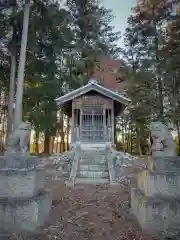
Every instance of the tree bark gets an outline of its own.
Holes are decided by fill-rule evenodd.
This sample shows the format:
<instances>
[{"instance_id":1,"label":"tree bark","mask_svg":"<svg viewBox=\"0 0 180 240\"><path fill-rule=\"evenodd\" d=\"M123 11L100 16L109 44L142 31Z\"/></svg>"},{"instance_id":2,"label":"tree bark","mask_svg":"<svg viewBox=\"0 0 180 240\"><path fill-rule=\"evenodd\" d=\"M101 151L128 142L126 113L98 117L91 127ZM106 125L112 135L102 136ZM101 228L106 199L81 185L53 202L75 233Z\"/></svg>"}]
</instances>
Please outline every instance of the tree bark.
<instances>
[{"instance_id":1,"label":"tree bark","mask_svg":"<svg viewBox=\"0 0 180 240\"><path fill-rule=\"evenodd\" d=\"M125 143L126 145L125 140L124 127L124 119L122 117L122 135L123 149L124 153L125 151Z\"/></svg>"},{"instance_id":2,"label":"tree bark","mask_svg":"<svg viewBox=\"0 0 180 240\"><path fill-rule=\"evenodd\" d=\"M136 127L136 152L139 153L140 157L142 155L142 151L140 141L140 134L138 129Z\"/></svg>"},{"instance_id":3,"label":"tree bark","mask_svg":"<svg viewBox=\"0 0 180 240\"><path fill-rule=\"evenodd\" d=\"M70 120L68 116L67 119L67 149L66 149L68 152L69 148L69 140L70 126Z\"/></svg>"},{"instance_id":4,"label":"tree bark","mask_svg":"<svg viewBox=\"0 0 180 240\"><path fill-rule=\"evenodd\" d=\"M54 153L54 148L55 136L53 136L51 140L52 140L51 143L51 153Z\"/></svg>"},{"instance_id":5,"label":"tree bark","mask_svg":"<svg viewBox=\"0 0 180 240\"><path fill-rule=\"evenodd\" d=\"M50 134L48 130L46 130L45 133L44 146L44 153L49 154L50 140Z\"/></svg>"},{"instance_id":6,"label":"tree bark","mask_svg":"<svg viewBox=\"0 0 180 240\"><path fill-rule=\"evenodd\" d=\"M61 152L64 152L65 150L65 144L64 139L65 135L64 130L64 116L63 112L61 112L60 125L60 133L61 143L62 149L61 147Z\"/></svg>"},{"instance_id":7,"label":"tree bark","mask_svg":"<svg viewBox=\"0 0 180 240\"><path fill-rule=\"evenodd\" d=\"M130 152L132 155L133 147L133 130L132 123L131 121L130 128Z\"/></svg>"},{"instance_id":8,"label":"tree bark","mask_svg":"<svg viewBox=\"0 0 180 240\"><path fill-rule=\"evenodd\" d=\"M164 101L163 92L163 84L161 75L160 62L159 53L159 48L160 42L159 44L159 39L157 31L156 13L156 6L157 5L153 4L153 23L152 22L155 31L154 42L155 47L154 49L156 64L156 73L157 79L156 77L157 83L158 97L157 101L158 105L158 117L160 121L164 122L164 110L163 99Z\"/></svg>"},{"instance_id":9,"label":"tree bark","mask_svg":"<svg viewBox=\"0 0 180 240\"><path fill-rule=\"evenodd\" d=\"M114 117L114 137L113 135L114 139L114 143L116 147L117 141L117 119L118 118Z\"/></svg>"},{"instance_id":10,"label":"tree bark","mask_svg":"<svg viewBox=\"0 0 180 240\"><path fill-rule=\"evenodd\" d=\"M35 135L35 150L36 154L39 154L39 132L40 131L36 130Z\"/></svg>"},{"instance_id":11,"label":"tree bark","mask_svg":"<svg viewBox=\"0 0 180 240\"><path fill-rule=\"evenodd\" d=\"M176 125L178 137L178 154L180 154L180 128L178 120L177 119Z\"/></svg>"}]
</instances>

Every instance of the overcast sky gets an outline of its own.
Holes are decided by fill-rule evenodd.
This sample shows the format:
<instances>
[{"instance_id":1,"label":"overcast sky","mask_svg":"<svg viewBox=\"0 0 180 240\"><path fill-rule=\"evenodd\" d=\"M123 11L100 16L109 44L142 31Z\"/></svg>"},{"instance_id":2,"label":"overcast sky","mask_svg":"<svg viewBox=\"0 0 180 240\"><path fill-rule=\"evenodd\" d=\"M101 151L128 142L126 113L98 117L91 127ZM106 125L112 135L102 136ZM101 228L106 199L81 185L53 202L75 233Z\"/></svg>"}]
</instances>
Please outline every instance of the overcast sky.
<instances>
[{"instance_id":1,"label":"overcast sky","mask_svg":"<svg viewBox=\"0 0 180 240\"><path fill-rule=\"evenodd\" d=\"M117 31L121 31L122 34L122 36L126 27L127 18L130 16L131 12L131 8L135 6L137 1L138 0L101 0L103 5L107 8L111 8L113 11L114 16L115 14L115 20L113 21L113 25L115 26ZM123 38L122 38L119 44L121 45L119 46L123 46Z\"/></svg>"}]
</instances>

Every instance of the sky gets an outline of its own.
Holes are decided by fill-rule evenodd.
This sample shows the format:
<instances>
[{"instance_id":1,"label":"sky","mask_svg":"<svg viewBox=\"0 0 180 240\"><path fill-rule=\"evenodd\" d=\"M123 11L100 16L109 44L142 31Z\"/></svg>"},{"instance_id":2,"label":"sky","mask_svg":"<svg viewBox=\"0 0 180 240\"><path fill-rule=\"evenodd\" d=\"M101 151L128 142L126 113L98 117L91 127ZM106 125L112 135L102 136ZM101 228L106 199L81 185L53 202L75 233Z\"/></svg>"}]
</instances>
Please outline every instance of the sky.
<instances>
[{"instance_id":1,"label":"sky","mask_svg":"<svg viewBox=\"0 0 180 240\"><path fill-rule=\"evenodd\" d=\"M138 0L102 0L102 4L107 8L111 8L113 11L113 15L114 13L115 18L112 24L115 26L115 30L117 31L121 31L121 35L123 35L124 32L126 27L127 18L130 16L131 12L131 8L135 6L137 1ZM123 41L123 36L119 43L120 47L122 47L124 46Z\"/></svg>"}]
</instances>

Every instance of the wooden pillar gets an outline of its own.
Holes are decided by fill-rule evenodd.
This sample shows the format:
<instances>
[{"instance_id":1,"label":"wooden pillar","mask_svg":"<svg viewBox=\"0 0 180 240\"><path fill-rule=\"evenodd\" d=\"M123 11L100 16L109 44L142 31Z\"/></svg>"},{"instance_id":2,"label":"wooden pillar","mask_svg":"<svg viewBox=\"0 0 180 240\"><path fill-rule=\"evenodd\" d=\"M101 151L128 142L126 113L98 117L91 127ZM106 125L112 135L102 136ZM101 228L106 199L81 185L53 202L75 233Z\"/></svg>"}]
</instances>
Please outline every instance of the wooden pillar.
<instances>
[{"instance_id":1,"label":"wooden pillar","mask_svg":"<svg viewBox=\"0 0 180 240\"><path fill-rule=\"evenodd\" d=\"M80 130L79 133L80 131L79 141L81 141L82 137L82 114L83 116L82 111L82 106L81 104L80 111L80 124L79 128L80 126Z\"/></svg>"},{"instance_id":2,"label":"wooden pillar","mask_svg":"<svg viewBox=\"0 0 180 240\"><path fill-rule=\"evenodd\" d=\"M111 128L110 130L111 122L111 113L112 109L108 109L108 115L107 120L107 124L108 128L107 126L108 138L108 143L109 141L112 142L111 134L112 130Z\"/></svg>"},{"instance_id":3,"label":"wooden pillar","mask_svg":"<svg viewBox=\"0 0 180 240\"><path fill-rule=\"evenodd\" d=\"M104 105L103 114L103 118L104 132L104 136L106 142L107 140L107 133L106 120L106 105Z\"/></svg>"},{"instance_id":4,"label":"wooden pillar","mask_svg":"<svg viewBox=\"0 0 180 240\"><path fill-rule=\"evenodd\" d=\"M94 134L95 130L94 132L95 127L95 125L94 121L95 123L94 118L95 114L94 113L94 109L92 109L92 123L91 121L92 127L91 126L92 134L91 132L92 136L91 134L92 138L92 141L95 141L95 136Z\"/></svg>"},{"instance_id":5,"label":"wooden pillar","mask_svg":"<svg viewBox=\"0 0 180 240\"><path fill-rule=\"evenodd\" d=\"M75 137L75 131L74 126L75 128L74 121L75 123L74 114L75 111L74 110L74 105L72 102L72 112L71 125L71 143L74 143Z\"/></svg>"},{"instance_id":6,"label":"wooden pillar","mask_svg":"<svg viewBox=\"0 0 180 240\"><path fill-rule=\"evenodd\" d=\"M112 144L114 144L114 136L115 138L114 133L114 100L112 100L112 104L111 115L111 121L112 129L111 134L112 140Z\"/></svg>"}]
</instances>

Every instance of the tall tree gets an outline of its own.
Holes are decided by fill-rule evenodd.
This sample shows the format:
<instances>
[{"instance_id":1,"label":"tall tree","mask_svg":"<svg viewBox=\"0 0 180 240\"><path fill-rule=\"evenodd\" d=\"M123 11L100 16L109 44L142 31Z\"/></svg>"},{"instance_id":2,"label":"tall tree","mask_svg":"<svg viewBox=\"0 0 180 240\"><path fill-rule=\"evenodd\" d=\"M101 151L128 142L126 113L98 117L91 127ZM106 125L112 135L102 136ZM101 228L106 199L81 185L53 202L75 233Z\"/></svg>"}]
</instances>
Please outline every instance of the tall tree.
<instances>
[{"instance_id":1,"label":"tall tree","mask_svg":"<svg viewBox=\"0 0 180 240\"><path fill-rule=\"evenodd\" d=\"M164 60L161 54L161 49L165 42L165 25L167 21L167 1L163 0L159 1L153 0L145 1L141 0L143 1L139 1L139 5L134 9L133 21L135 21L134 25L136 25L137 32L136 37L136 45L140 45L139 51L141 52L141 58L142 62L141 63L147 70L152 72L153 76L152 80L154 83L154 88L156 91L157 96L156 107L157 118L162 121L164 121L164 92L163 85L164 87L163 79L164 67L163 69Z\"/></svg>"},{"instance_id":2,"label":"tall tree","mask_svg":"<svg viewBox=\"0 0 180 240\"><path fill-rule=\"evenodd\" d=\"M180 139L180 110L179 112L180 106L180 74L180 62L179 58L180 50L179 45L180 47L180 21L178 17L174 17L169 19L169 21L167 25L167 29L166 44L163 49L164 58L166 59L165 68L166 68L165 89L167 97L167 102L168 116L171 120L172 124L173 123L177 130L178 135L178 139ZM179 144L178 149L180 153L180 142L178 141Z\"/></svg>"},{"instance_id":3,"label":"tall tree","mask_svg":"<svg viewBox=\"0 0 180 240\"><path fill-rule=\"evenodd\" d=\"M117 41L120 37L120 33L114 31L114 27L110 25L113 19L112 11L100 6L98 0L74 0L67 0L67 6L70 11L72 22L72 26L75 35L74 48L72 51L73 56L73 60L75 63L75 75L78 77L76 82L80 84L84 83L79 81L79 79L86 81L92 74L94 67L94 62L100 54L109 54L113 56L118 53L119 49L117 46Z\"/></svg>"}]
</instances>

